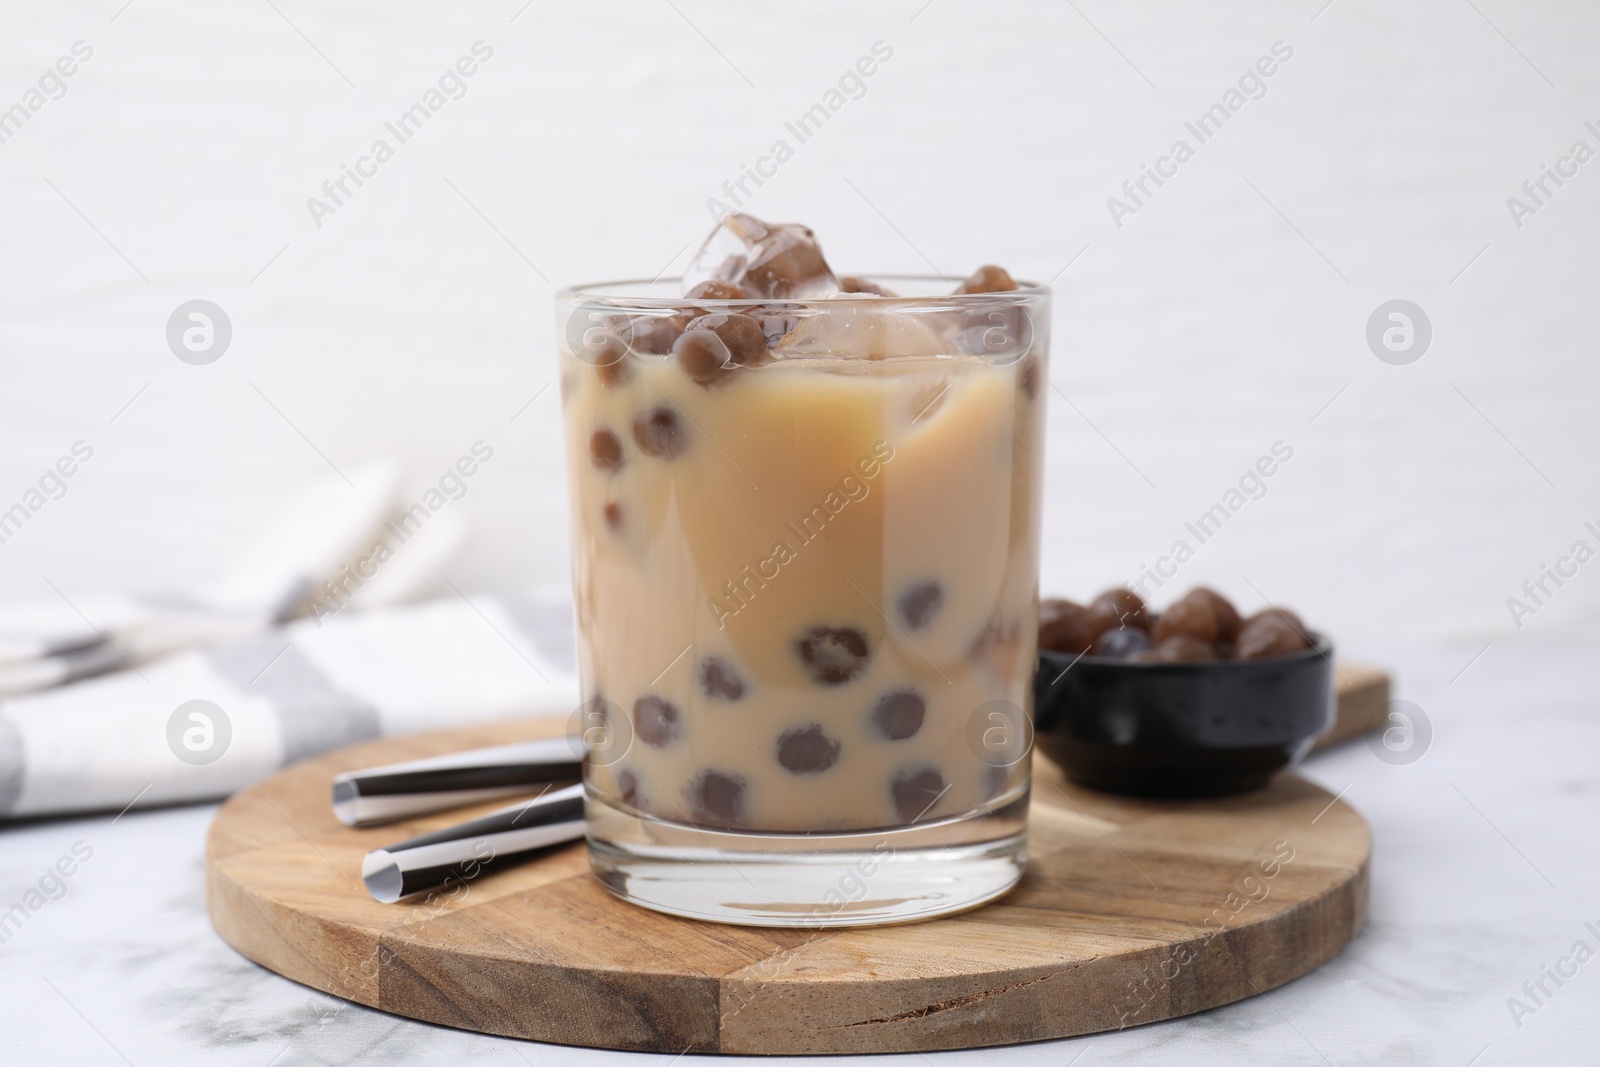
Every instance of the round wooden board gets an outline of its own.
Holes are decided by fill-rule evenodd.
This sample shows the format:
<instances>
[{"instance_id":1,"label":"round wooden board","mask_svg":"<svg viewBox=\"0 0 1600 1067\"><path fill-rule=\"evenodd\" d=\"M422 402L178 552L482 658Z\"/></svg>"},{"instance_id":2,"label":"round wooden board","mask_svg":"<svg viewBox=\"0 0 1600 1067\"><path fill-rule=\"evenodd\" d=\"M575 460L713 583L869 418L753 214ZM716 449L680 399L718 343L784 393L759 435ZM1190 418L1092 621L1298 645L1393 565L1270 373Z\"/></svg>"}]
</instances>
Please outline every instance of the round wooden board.
<instances>
[{"instance_id":1,"label":"round wooden board","mask_svg":"<svg viewBox=\"0 0 1600 1067\"><path fill-rule=\"evenodd\" d=\"M1028 875L1007 898L970 913L918 924L850 930L773 930L710 924L656 914L613 898L589 872L582 844L566 846L533 863L484 875L454 896L389 905L376 904L360 885L361 858L369 849L461 820L464 810L366 830L346 829L330 813L330 779L338 771L550 734L561 727L512 722L364 744L303 763L232 797L220 810L207 837L207 897L216 931L245 956L285 976L349 1000L417 1019L500 1035L615 1049L766 1054L896 1052L979 1047L1085 1034L1194 1013L1263 992L1303 975L1335 955L1364 924L1368 891L1369 831L1355 810L1292 773L1253 795L1195 802L1137 801L1079 790L1043 757L1036 758Z\"/></svg>"}]
</instances>

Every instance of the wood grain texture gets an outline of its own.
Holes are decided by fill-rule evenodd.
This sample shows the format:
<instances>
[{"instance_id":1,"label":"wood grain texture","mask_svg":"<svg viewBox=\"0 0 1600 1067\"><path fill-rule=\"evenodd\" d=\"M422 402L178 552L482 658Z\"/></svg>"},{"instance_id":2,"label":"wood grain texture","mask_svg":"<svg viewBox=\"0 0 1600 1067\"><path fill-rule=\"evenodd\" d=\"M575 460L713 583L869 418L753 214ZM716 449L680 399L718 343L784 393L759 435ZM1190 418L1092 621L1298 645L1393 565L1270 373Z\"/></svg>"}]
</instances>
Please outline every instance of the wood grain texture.
<instances>
[{"instance_id":1,"label":"wood grain texture","mask_svg":"<svg viewBox=\"0 0 1600 1067\"><path fill-rule=\"evenodd\" d=\"M659 915L616 900L590 875L582 845L565 846L532 863L486 875L453 893L389 906L373 902L360 885L360 859L372 847L459 821L470 809L364 830L347 829L333 818L327 797L333 774L356 767L547 735L561 727L518 721L370 743L305 762L236 795L221 808L207 839L207 894L212 920L220 935L249 959L319 990L402 1015L471 1030L569 1044L636 1050L769 1054L886 1052L980 1047L1089 1033L1193 1013L1272 989L1315 968L1340 951L1366 917L1370 836L1355 810L1292 773L1244 796L1190 802L1148 801L1098 794L1072 786L1046 759L1036 758L1028 875L1009 897L971 913L920 924L824 932L724 926ZM1369 719L1380 675L1342 667L1356 695L1350 722Z\"/></svg>"}]
</instances>

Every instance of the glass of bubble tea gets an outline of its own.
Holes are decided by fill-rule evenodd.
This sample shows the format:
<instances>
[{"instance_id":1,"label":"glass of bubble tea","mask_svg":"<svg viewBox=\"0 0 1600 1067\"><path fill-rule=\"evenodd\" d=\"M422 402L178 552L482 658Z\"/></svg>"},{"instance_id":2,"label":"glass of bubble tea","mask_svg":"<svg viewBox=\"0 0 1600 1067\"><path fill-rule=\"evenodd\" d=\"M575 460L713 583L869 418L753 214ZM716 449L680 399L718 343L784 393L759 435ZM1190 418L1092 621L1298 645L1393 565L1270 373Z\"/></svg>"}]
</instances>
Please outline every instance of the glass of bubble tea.
<instances>
[{"instance_id":1,"label":"glass of bubble tea","mask_svg":"<svg viewBox=\"0 0 1600 1067\"><path fill-rule=\"evenodd\" d=\"M755 288L742 276L736 284L618 283L569 288L557 296L560 371L571 506L572 555L582 701L573 726L585 733L590 861L601 881L621 898L670 914L749 925L824 927L910 921L971 908L1008 892L1025 869L1049 293L1041 286L952 294L950 279L912 277L844 278L857 291Z\"/></svg>"}]
</instances>

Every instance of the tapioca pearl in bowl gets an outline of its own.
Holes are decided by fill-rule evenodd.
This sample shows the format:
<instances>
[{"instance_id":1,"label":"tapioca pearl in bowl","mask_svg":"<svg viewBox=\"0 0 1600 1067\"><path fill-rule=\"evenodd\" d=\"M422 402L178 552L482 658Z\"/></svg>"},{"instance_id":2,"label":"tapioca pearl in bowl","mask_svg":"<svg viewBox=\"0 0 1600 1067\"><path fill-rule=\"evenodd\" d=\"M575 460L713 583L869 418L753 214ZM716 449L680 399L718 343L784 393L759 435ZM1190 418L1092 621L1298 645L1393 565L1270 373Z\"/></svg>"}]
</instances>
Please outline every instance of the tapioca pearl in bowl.
<instances>
[{"instance_id":1,"label":"tapioca pearl in bowl","mask_svg":"<svg viewBox=\"0 0 1600 1067\"><path fill-rule=\"evenodd\" d=\"M1234 654L1238 660L1250 660L1292 654L1310 647L1311 643L1297 617L1279 609L1277 614L1261 613L1242 625L1238 633Z\"/></svg>"},{"instance_id":2,"label":"tapioca pearl in bowl","mask_svg":"<svg viewBox=\"0 0 1600 1067\"><path fill-rule=\"evenodd\" d=\"M1092 650L1094 655L1120 659L1125 659L1153 648L1153 643L1150 634L1143 630L1130 627L1107 629L1095 640Z\"/></svg>"},{"instance_id":3,"label":"tapioca pearl in bowl","mask_svg":"<svg viewBox=\"0 0 1600 1067\"><path fill-rule=\"evenodd\" d=\"M1087 607L1061 598L1047 598L1040 603L1039 612L1038 644L1040 648L1071 655L1087 653L1096 642L1096 634L1090 622Z\"/></svg>"},{"instance_id":4,"label":"tapioca pearl in bowl","mask_svg":"<svg viewBox=\"0 0 1600 1067\"><path fill-rule=\"evenodd\" d=\"M1125 588L1115 588L1099 594L1088 606L1088 623L1096 636L1108 629L1123 627L1149 629L1148 611L1144 600L1137 594Z\"/></svg>"},{"instance_id":5,"label":"tapioca pearl in bowl","mask_svg":"<svg viewBox=\"0 0 1600 1067\"><path fill-rule=\"evenodd\" d=\"M1150 640L1157 645L1174 636L1186 636L1214 645L1225 638L1225 619L1214 601L1206 597L1189 595L1170 604L1150 625ZM1235 618L1235 634L1238 622Z\"/></svg>"}]
</instances>

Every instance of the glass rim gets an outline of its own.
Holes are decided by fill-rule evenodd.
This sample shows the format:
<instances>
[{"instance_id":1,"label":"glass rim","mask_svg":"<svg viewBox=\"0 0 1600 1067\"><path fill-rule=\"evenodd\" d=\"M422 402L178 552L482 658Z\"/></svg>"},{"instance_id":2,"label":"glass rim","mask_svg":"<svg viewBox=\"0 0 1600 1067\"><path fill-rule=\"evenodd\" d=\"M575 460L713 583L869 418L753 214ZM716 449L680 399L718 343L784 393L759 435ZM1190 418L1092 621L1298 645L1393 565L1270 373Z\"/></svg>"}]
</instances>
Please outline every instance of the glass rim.
<instances>
[{"instance_id":1,"label":"glass rim","mask_svg":"<svg viewBox=\"0 0 1600 1067\"><path fill-rule=\"evenodd\" d=\"M976 306L992 306L997 301L1019 303L1050 298L1052 291L1050 285L1018 280L1016 289L983 293L952 293L889 297L866 293L841 294L827 297L755 297L731 299L693 298L694 307L736 308L769 306L775 304L814 306L833 306L868 302L886 309L958 309ZM628 279L582 283L559 288L554 295L556 300L595 303L618 308L661 309L679 309L691 301L683 295L659 296L629 295L625 292L601 292L605 290L645 289L681 282L681 276L659 276L653 279ZM873 281L959 284L966 279L935 274L868 273L851 276Z\"/></svg>"}]
</instances>

